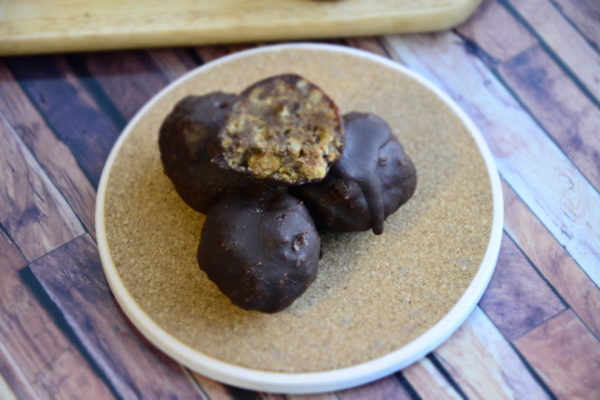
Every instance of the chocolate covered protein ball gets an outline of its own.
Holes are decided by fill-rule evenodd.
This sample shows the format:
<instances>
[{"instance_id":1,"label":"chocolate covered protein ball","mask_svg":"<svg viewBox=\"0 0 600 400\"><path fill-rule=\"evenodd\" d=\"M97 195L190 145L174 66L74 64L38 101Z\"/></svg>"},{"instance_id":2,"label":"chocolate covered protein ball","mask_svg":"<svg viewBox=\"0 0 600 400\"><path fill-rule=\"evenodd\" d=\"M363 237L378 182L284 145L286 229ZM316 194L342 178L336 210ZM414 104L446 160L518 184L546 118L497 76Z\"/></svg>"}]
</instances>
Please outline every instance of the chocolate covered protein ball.
<instances>
[{"instance_id":1,"label":"chocolate covered protein ball","mask_svg":"<svg viewBox=\"0 0 600 400\"><path fill-rule=\"evenodd\" d=\"M311 217L301 201L284 192L269 191L260 193L250 192L227 195L212 208L208 214L203 227L201 240L198 250L198 260L201 268L208 276L231 301L244 309L272 313L285 309L306 290L316 277L320 250L320 238L315 228Z\"/></svg>"},{"instance_id":2,"label":"chocolate covered protein ball","mask_svg":"<svg viewBox=\"0 0 600 400\"><path fill-rule=\"evenodd\" d=\"M214 159L220 166L258 178L285 185L294 185L324 179L330 165L340 158L343 145L343 127L337 106L320 88L300 76L292 74L285 74L272 77L258 82L245 89L235 103L224 127L219 134L221 153Z\"/></svg>"},{"instance_id":3,"label":"chocolate covered protein ball","mask_svg":"<svg viewBox=\"0 0 600 400\"><path fill-rule=\"evenodd\" d=\"M255 185L248 177L229 171L221 169L211 161L218 149L217 136L224 123L225 119L238 95L216 92L200 96L189 96L181 100L167 117L160 128L159 145L164 171L173 183L178 194L189 206L205 214L222 194L230 190L248 187Z\"/></svg>"},{"instance_id":4,"label":"chocolate covered protein ball","mask_svg":"<svg viewBox=\"0 0 600 400\"><path fill-rule=\"evenodd\" d=\"M345 147L341 159L333 165L327 177L321 182L303 185L293 189L292 193L303 200L313 216L316 225L319 229L344 232L372 230L376 234L382 234L384 220L410 199L415 190L417 181L416 172L413 164L385 121L376 115L354 112L344 116L345 134Z\"/></svg>"}]
</instances>

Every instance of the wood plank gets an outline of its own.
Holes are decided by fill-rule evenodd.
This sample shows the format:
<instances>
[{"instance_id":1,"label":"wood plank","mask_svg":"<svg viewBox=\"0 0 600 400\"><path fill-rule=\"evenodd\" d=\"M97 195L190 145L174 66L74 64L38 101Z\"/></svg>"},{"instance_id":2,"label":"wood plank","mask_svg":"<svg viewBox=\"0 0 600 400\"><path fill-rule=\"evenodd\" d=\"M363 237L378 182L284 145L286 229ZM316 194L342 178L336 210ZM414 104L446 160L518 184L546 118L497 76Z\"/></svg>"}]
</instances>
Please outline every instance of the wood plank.
<instances>
[{"instance_id":1,"label":"wood plank","mask_svg":"<svg viewBox=\"0 0 600 400\"><path fill-rule=\"evenodd\" d=\"M600 365L600 344L570 310L566 310L558 316L520 338L515 343L520 351L538 372L554 392L562 399L600 399L600 381L599 377Z\"/></svg>"},{"instance_id":2,"label":"wood plank","mask_svg":"<svg viewBox=\"0 0 600 400\"><path fill-rule=\"evenodd\" d=\"M82 60L86 67L94 76L106 94L126 119L132 118L139 109L144 106L147 101L165 87L170 82L199 65L185 49L162 49L164 50L136 51L113 53L94 53L85 55Z\"/></svg>"},{"instance_id":3,"label":"wood plank","mask_svg":"<svg viewBox=\"0 0 600 400\"><path fill-rule=\"evenodd\" d=\"M285 398L289 400L321 400L340 399L344 400L363 399L367 398L372 399L410 399L410 397L404 388L393 375L369 384L358 387L336 392L325 393L306 395L287 395L283 396L279 394L267 393L256 393L257 397L263 399L281 399ZM230 393L224 385L195 373L194 377L198 380L202 387L211 398L218 399L228 399L237 398Z\"/></svg>"},{"instance_id":4,"label":"wood plank","mask_svg":"<svg viewBox=\"0 0 600 400\"><path fill-rule=\"evenodd\" d=\"M600 191L600 136L597 131L600 124L600 110L551 59L540 46L535 46L505 63L497 68L500 74L539 122L554 139L560 147L596 188Z\"/></svg>"},{"instance_id":5,"label":"wood plank","mask_svg":"<svg viewBox=\"0 0 600 400\"><path fill-rule=\"evenodd\" d=\"M11 274L15 274L28 263L23 254L9 237L4 230L0 228L0 254L2 254L2 258L0 260L0 267L4 269L4 273ZM3 289L0 293L0 298L4 300L0 303L0 307L4 307L10 299L10 297L3 298L8 295L8 291ZM0 280L0 285L3 284L4 280Z\"/></svg>"},{"instance_id":6,"label":"wood plank","mask_svg":"<svg viewBox=\"0 0 600 400\"><path fill-rule=\"evenodd\" d=\"M229 394L233 400L285 400L286 396L283 394L264 392L257 392L250 390L232 386L228 385L225 385ZM221 397L216 397L219 399ZM228 397L224 397L227 399Z\"/></svg>"},{"instance_id":7,"label":"wood plank","mask_svg":"<svg viewBox=\"0 0 600 400\"><path fill-rule=\"evenodd\" d=\"M508 0L512 6L533 28L547 45L588 89L598 102L600 99L600 55L550 3L549 0L532 0L522 1Z\"/></svg>"},{"instance_id":8,"label":"wood plank","mask_svg":"<svg viewBox=\"0 0 600 400\"><path fill-rule=\"evenodd\" d=\"M126 398L132 397L153 398L203 398L202 394L180 365L173 361L146 342L140 339L139 335L125 320L113 299L103 274L95 244L88 235L84 235L33 263L28 267L54 303L63 314L66 321L97 366L104 374L119 394Z\"/></svg>"},{"instance_id":9,"label":"wood plank","mask_svg":"<svg viewBox=\"0 0 600 400\"><path fill-rule=\"evenodd\" d=\"M96 188L98 183L104 163L115 141L120 133L121 128L98 104L68 65L64 57L54 56L47 57L26 57L12 58L4 60L20 83L32 102L43 114L45 119L56 134L71 150L81 168Z\"/></svg>"},{"instance_id":10,"label":"wood plank","mask_svg":"<svg viewBox=\"0 0 600 400\"><path fill-rule=\"evenodd\" d=\"M409 400L411 399L410 395L394 375L392 375L374 382L354 388L335 392L335 395L341 400L381 399L396 400Z\"/></svg>"},{"instance_id":11,"label":"wood plank","mask_svg":"<svg viewBox=\"0 0 600 400\"><path fill-rule=\"evenodd\" d=\"M261 400L260 394L257 392L255 392L244 389L231 386L227 386L228 391L234 400Z\"/></svg>"},{"instance_id":12,"label":"wood plank","mask_svg":"<svg viewBox=\"0 0 600 400\"><path fill-rule=\"evenodd\" d=\"M600 200L600 195L555 144L535 122L487 67L474 55L465 50L465 42L451 32L433 35L385 36L385 42L396 59L402 61L412 69L427 77L452 96L472 118L480 130L495 158L500 173L516 191L534 213L568 251L596 284L600 284L600 231L595 227L600 226L600 207L596 206Z\"/></svg>"},{"instance_id":13,"label":"wood plank","mask_svg":"<svg viewBox=\"0 0 600 400\"><path fill-rule=\"evenodd\" d=\"M386 49L382 44L379 37L361 37L359 38L352 38L346 39L346 42L352 47L367 51L371 53L379 55L389 59L389 55Z\"/></svg>"},{"instance_id":14,"label":"wood plank","mask_svg":"<svg viewBox=\"0 0 600 400\"><path fill-rule=\"evenodd\" d=\"M168 84L169 80L160 70L148 53L144 51L128 51L123 52L89 53L82 56L83 62L94 78L102 87L105 93L113 102L127 120L131 119L146 102L151 97Z\"/></svg>"},{"instance_id":15,"label":"wood plank","mask_svg":"<svg viewBox=\"0 0 600 400\"><path fill-rule=\"evenodd\" d=\"M460 400L461 396L457 392L448 382L429 359L425 358L405 369L401 372L422 399L449 399Z\"/></svg>"},{"instance_id":16,"label":"wood plank","mask_svg":"<svg viewBox=\"0 0 600 400\"><path fill-rule=\"evenodd\" d=\"M24 308L23 305L31 304L35 305L32 294L26 288L22 288L18 278L18 271L26 265L27 261L19 250L2 229L0 229L0 253L2 257L0 261L0 272L4 278L0 280L0 321L4 321L8 317L7 313L11 307L15 311ZM21 355L28 362L16 362L11 356L5 343L9 343L14 340L14 332L5 331L1 323L0 328L0 374L6 378L7 382L20 398L29 398L34 396L39 389L31 386L31 382L26 374L30 372L34 372L40 368L36 359L28 360L26 354ZM20 369L25 367L25 375ZM38 312L44 310L32 308ZM15 347L11 346L13 353ZM15 356L19 356L18 352Z\"/></svg>"},{"instance_id":17,"label":"wood plank","mask_svg":"<svg viewBox=\"0 0 600 400\"><path fill-rule=\"evenodd\" d=\"M260 399L265 400L285 400L288 398L283 394L274 393L262 392L257 392L258 395Z\"/></svg>"},{"instance_id":18,"label":"wood plank","mask_svg":"<svg viewBox=\"0 0 600 400\"><path fill-rule=\"evenodd\" d=\"M410 399L410 397L404 388L393 375L362 386L335 392L306 395L284 395L264 392L258 393L252 392L244 393L251 396L255 393L257 398L273 400L281 399L296 400L326 400L335 399L346 400L363 399L367 398L372 399ZM236 396L232 397L230 392L222 385L198 374L194 374L201 384L211 398L222 399L239 398ZM235 389L235 391L240 391L240 389ZM214 387L215 382L218 386Z\"/></svg>"},{"instance_id":19,"label":"wood plank","mask_svg":"<svg viewBox=\"0 0 600 400\"><path fill-rule=\"evenodd\" d=\"M600 3L596 0L552 0L553 4L576 26L578 31L587 39L596 50L600 50Z\"/></svg>"},{"instance_id":20,"label":"wood plank","mask_svg":"<svg viewBox=\"0 0 600 400\"><path fill-rule=\"evenodd\" d=\"M203 46L195 48L196 52L203 61L205 63L212 61L232 53L242 51L251 48L256 47L256 44L235 44L231 45L225 45L207 46Z\"/></svg>"},{"instance_id":21,"label":"wood plank","mask_svg":"<svg viewBox=\"0 0 600 400\"><path fill-rule=\"evenodd\" d=\"M196 54L201 58L204 63L210 62L227 55L245 50L262 46L265 43L244 43L240 44L218 45L196 47L195 50ZM327 40L312 40L311 43L318 43L342 45L346 45L346 40L336 39L331 39Z\"/></svg>"},{"instance_id":22,"label":"wood plank","mask_svg":"<svg viewBox=\"0 0 600 400\"><path fill-rule=\"evenodd\" d=\"M78 351L76 347L61 331L50 316L37 300L30 288L25 285L19 275L19 270L26 265L27 261L9 237L0 228L0 277L0 352L0 373L5 379L18 398L58 398L73 399L90 398L107 399L112 398L112 394L102 380L98 377Z\"/></svg>"},{"instance_id":23,"label":"wood plank","mask_svg":"<svg viewBox=\"0 0 600 400\"><path fill-rule=\"evenodd\" d=\"M547 399L548 395L527 369L517 354L478 306L464 325L459 328L448 341L435 351L435 355L440 361L444 367L469 398L494 399L508 399L512 398L535 399Z\"/></svg>"},{"instance_id":24,"label":"wood plank","mask_svg":"<svg viewBox=\"0 0 600 400\"><path fill-rule=\"evenodd\" d=\"M95 198L95 192L92 186L77 164L77 162L67 146L57 138L48 126L43 118L31 103L6 66L0 62L0 111L33 154L52 182L64 196L70 206L91 235L95 235L94 220Z\"/></svg>"},{"instance_id":25,"label":"wood plank","mask_svg":"<svg viewBox=\"0 0 600 400\"><path fill-rule=\"evenodd\" d=\"M469 20L455 29L461 36L475 43L489 55L494 58L496 63L508 60L537 43L537 41L522 24L520 24L510 12L496 0L484 0L481 6Z\"/></svg>"},{"instance_id":26,"label":"wood plank","mask_svg":"<svg viewBox=\"0 0 600 400\"><path fill-rule=\"evenodd\" d=\"M199 386L207 396L211 399L215 399L232 400L233 398L230 393L227 389L225 385L217 381L213 380L198 373L190 371L191 375Z\"/></svg>"},{"instance_id":27,"label":"wood plank","mask_svg":"<svg viewBox=\"0 0 600 400\"><path fill-rule=\"evenodd\" d=\"M579 267L573 259L532 213L512 189L503 180L503 189L505 210L505 230L523 251L544 277L580 317L595 335L600 339L600 291Z\"/></svg>"},{"instance_id":28,"label":"wood plank","mask_svg":"<svg viewBox=\"0 0 600 400\"><path fill-rule=\"evenodd\" d=\"M199 64L190 54L192 50L184 49L158 49L156 50L149 50L148 53L152 59L158 66L162 73L166 76L169 81L173 81L191 70L199 66Z\"/></svg>"},{"instance_id":29,"label":"wood plank","mask_svg":"<svg viewBox=\"0 0 600 400\"><path fill-rule=\"evenodd\" d=\"M132 118L139 109L144 106L149 99L160 91L169 83L197 65L187 52L171 50L154 50L148 52L144 51L113 53L94 53L86 55L82 60L88 70L92 72L103 91L114 104L120 113L127 119Z\"/></svg>"},{"instance_id":30,"label":"wood plank","mask_svg":"<svg viewBox=\"0 0 600 400\"><path fill-rule=\"evenodd\" d=\"M553 291L534 269L512 240L504 234L502 241L500 255L491 282L479 303L480 306L504 336L511 341L530 331L561 312L565 307Z\"/></svg>"},{"instance_id":31,"label":"wood plank","mask_svg":"<svg viewBox=\"0 0 600 400\"><path fill-rule=\"evenodd\" d=\"M288 400L338 400L339 398L333 393L318 393L320 394L298 395L288 395L286 396Z\"/></svg>"},{"instance_id":32,"label":"wood plank","mask_svg":"<svg viewBox=\"0 0 600 400\"><path fill-rule=\"evenodd\" d=\"M33 260L56 248L83 233L84 229L70 207L39 166L34 158L1 113L0 116L0 205L0 224L11 237L28 260Z\"/></svg>"},{"instance_id":33,"label":"wood plank","mask_svg":"<svg viewBox=\"0 0 600 400\"><path fill-rule=\"evenodd\" d=\"M204 393L211 399L234 400L240 399L241 400L285 400L290 398L287 395L275 393L263 392L257 392L224 384L205 377L198 379L201 375L191 371L190 372L194 377Z\"/></svg>"}]
</instances>

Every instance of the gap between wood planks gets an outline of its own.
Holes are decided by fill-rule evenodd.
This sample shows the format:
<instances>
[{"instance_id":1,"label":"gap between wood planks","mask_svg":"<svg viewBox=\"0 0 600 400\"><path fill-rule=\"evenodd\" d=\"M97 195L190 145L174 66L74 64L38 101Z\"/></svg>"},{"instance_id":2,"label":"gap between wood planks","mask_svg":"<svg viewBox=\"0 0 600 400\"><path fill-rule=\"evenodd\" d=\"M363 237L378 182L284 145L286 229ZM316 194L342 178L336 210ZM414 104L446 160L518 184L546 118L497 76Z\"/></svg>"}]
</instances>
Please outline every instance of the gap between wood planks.
<instances>
[{"instance_id":1,"label":"gap between wood planks","mask_svg":"<svg viewBox=\"0 0 600 400\"><path fill-rule=\"evenodd\" d=\"M505 232L510 237L539 274L558 295L563 302L573 308L577 314L596 337L600 337L600 316L596 310L600 309L600 291L562 247L506 182L502 180L505 206L507 211L505 215Z\"/></svg>"},{"instance_id":2,"label":"gap between wood planks","mask_svg":"<svg viewBox=\"0 0 600 400\"><path fill-rule=\"evenodd\" d=\"M18 398L80 398L86 395L104 399L113 397L104 382L93 370L74 345L59 327L55 325L53 318L37 299L35 294L22 281L20 271L28 263L14 243L0 229L0 253L4 257L0 263L1 278L0 283L0 366L0 371L8 381Z\"/></svg>"},{"instance_id":3,"label":"gap between wood planks","mask_svg":"<svg viewBox=\"0 0 600 400\"><path fill-rule=\"evenodd\" d=\"M77 350L81 356L89 366L102 380L115 397L119 397L118 391L107 378L102 370L98 368L86 347L82 344L65 319L64 315L32 273L28 266L44 259L45 255L39 259L33 261L26 266L19 270L19 275L24 285L26 285L42 308L47 311L54 325L65 335L68 340ZM55 251L59 251L60 247L46 254L48 255ZM71 242L77 240L79 237L72 239ZM85 233L80 236L81 237L85 235Z\"/></svg>"},{"instance_id":4,"label":"gap between wood planks","mask_svg":"<svg viewBox=\"0 0 600 400\"><path fill-rule=\"evenodd\" d=\"M84 234L54 251L49 253L28 266L25 273L31 278L32 286L39 285L40 291L46 294L54 312L73 336L72 341L79 344L91 363L100 371L103 377L120 396L141 398L170 395L191 398L202 398L201 393L193 380L183 373L183 367L159 351L140 335L130 323L115 302L103 274L96 245L88 235Z\"/></svg>"},{"instance_id":5,"label":"gap between wood planks","mask_svg":"<svg viewBox=\"0 0 600 400\"><path fill-rule=\"evenodd\" d=\"M555 393L562 398L588 398L593 399L600 398L600 380L598 380L598 365L600 361L600 347L598 343L580 322L571 310L567 309L551 320L515 341L515 345L528 360L540 375L544 378Z\"/></svg>"},{"instance_id":6,"label":"gap between wood planks","mask_svg":"<svg viewBox=\"0 0 600 400\"><path fill-rule=\"evenodd\" d=\"M434 352L430 352L423 361L418 364L423 367L428 368L434 367L432 372L441 374L443 378L450 386L449 392L452 395L447 397L467 399L466 395L462 389L451 375L449 374L435 355ZM432 396L432 398L440 398L443 396ZM424 385L429 386L429 382L424 382ZM407 370L406 374L410 375L412 373ZM431 363L431 366L427 365Z\"/></svg>"},{"instance_id":7,"label":"gap between wood planks","mask_svg":"<svg viewBox=\"0 0 600 400\"><path fill-rule=\"evenodd\" d=\"M528 2L520 2L513 0L496 0L503 4L522 25L526 27L529 31L539 42L553 59L590 99L596 106L600 108L600 57L593 47L589 45L587 40L576 31L564 16L560 18L560 12L547 0L535 0ZM557 39L550 35L559 29L564 36ZM596 72L585 64L586 59L592 62L597 68ZM567 47L559 47L565 36L569 38ZM541 13L540 18L536 18L536 13Z\"/></svg>"},{"instance_id":8,"label":"gap between wood planks","mask_svg":"<svg viewBox=\"0 0 600 400\"><path fill-rule=\"evenodd\" d=\"M30 100L44 116L46 121L57 137L61 139L70 149L80 167L96 188L107 156L122 129L99 106L95 99L86 89L79 78L74 74L65 57L57 56L7 58L6 61L12 73L28 96ZM44 68L38 66L43 64Z\"/></svg>"},{"instance_id":9,"label":"gap between wood planks","mask_svg":"<svg viewBox=\"0 0 600 400\"><path fill-rule=\"evenodd\" d=\"M507 340L512 341L525 334L561 312L568 306L556 294L529 261L513 240L504 231L502 240L500 254L495 270L489 285L480 301L479 305Z\"/></svg>"},{"instance_id":10,"label":"gap between wood planks","mask_svg":"<svg viewBox=\"0 0 600 400\"><path fill-rule=\"evenodd\" d=\"M57 138L48 126L44 117L38 111L4 63L0 62L0 111L29 150L36 161L63 195L83 225L90 233L94 234L94 209L95 193L88 179L83 173L68 146Z\"/></svg>"},{"instance_id":11,"label":"gap between wood planks","mask_svg":"<svg viewBox=\"0 0 600 400\"><path fill-rule=\"evenodd\" d=\"M467 50L478 56L519 103L544 129L546 133L569 158L596 190L600 190L600 171L597 166L600 159L600 138L596 133L596 127L600 121L600 110L577 86L561 67L555 63L528 29L519 22L499 1L485 0L472 19L454 30L468 44Z\"/></svg>"},{"instance_id":12,"label":"gap between wood planks","mask_svg":"<svg viewBox=\"0 0 600 400\"><path fill-rule=\"evenodd\" d=\"M556 394L552 390L548 383L544 380L540 373L532 366L530 361L524 356L519 348L512 342L505 338L512 349L514 353L519 359L526 369L536 382L544 391L548 395L550 399L557 399ZM544 322L546 323L552 320L554 317ZM523 337L527 335L526 332Z\"/></svg>"},{"instance_id":13,"label":"gap between wood planks","mask_svg":"<svg viewBox=\"0 0 600 400\"><path fill-rule=\"evenodd\" d=\"M4 205L0 212L0 224L29 261L36 259L51 250L60 246L83 232L83 227L71 208L67 203L62 193L57 189L37 163L27 147L1 112L0 115L0 163L2 168L0 172L3 178L0 182L0 198Z\"/></svg>"},{"instance_id":14,"label":"gap between wood planks","mask_svg":"<svg viewBox=\"0 0 600 400\"><path fill-rule=\"evenodd\" d=\"M569 21L572 27L578 31L580 35L587 39L588 43L597 51L600 51L600 4L595 0L551 0L552 3L565 19Z\"/></svg>"}]
</instances>

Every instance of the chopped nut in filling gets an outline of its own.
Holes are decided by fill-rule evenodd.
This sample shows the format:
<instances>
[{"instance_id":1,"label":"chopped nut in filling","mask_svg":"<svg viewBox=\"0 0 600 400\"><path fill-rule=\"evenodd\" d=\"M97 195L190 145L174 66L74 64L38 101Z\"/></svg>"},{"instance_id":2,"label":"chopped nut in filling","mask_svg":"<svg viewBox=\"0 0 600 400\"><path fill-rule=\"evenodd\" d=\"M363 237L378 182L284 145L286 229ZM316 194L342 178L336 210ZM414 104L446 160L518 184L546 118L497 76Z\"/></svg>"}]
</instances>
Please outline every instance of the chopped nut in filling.
<instances>
[{"instance_id":1,"label":"chopped nut in filling","mask_svg":"<svg viewBox=\"0 0 600 400\"><path fill-rule=\"evenodd\" d=\"M251 86L241 94L219 135L222 153L214 160L223 167L252 175L261 179L268 179L286 184L297 184L324 179L330 165L340 158L343 145L343 129L341 119L336 105L321 89L298 75L286 74L266 79Z\"/></svg>"}]
</instances>

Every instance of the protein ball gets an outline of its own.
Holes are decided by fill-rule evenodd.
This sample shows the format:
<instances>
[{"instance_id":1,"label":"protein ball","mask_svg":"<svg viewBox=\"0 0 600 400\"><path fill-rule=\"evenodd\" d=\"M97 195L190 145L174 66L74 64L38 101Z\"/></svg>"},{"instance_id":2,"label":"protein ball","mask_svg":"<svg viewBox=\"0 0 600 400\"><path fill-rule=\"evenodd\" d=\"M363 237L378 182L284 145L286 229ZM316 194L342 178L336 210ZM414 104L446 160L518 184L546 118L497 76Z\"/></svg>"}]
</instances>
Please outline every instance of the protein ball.
<instances>
[{"instance_id":1,"label":"protein ball","mask_svg":"<svg viewBox=\"0 0 600 400\"><path fill-rule=\"evenodd\" d=\"M231 190L249 187L255 185L248 177L222 169L210 161L218 150L217 136L224 123L225 119L238 95L217 92L199 96L188 96L181 100L167 117L160 128L159 145L164 172L170 179L179 195L189 206L205 214L222 194Z\"/></svg>"},{"instance_id":2,"label":"protein ball","mask_svg":"<svg viewBox=\"0 0 600 400\"><path fill-rule=\"evenodd\" d=\"M294 185L324 179L330 165L341 157L344 139L342 122L337 106L320 88L298 75L286 74L272 77L258 82L245 89L235 103L224 127L218 135L222 152L214 159L220 166L258 178L285 185Z\"/></svg>"},{"instance_id":3,"label":"protein ball","mask_svg":"<svg viewBox=\"0 0 600 400\"><path fill-rule=\"evenodd\" d=\"M302 202L286 193L269 191L261 193L250 192L228 195L214 206L208 214L203 227L201 240L198 250L198 263L208 276L233 303L245 309L271 313L277 312L286 308L307 289L316 277L320 250L320 238L315 228L311 217Z\"/></svg>"},{"instance_id":4,"label":"protein ball","mask_svg":"<svg viewBox=\"0 0 600 400\"><path fill-rule=\"evenodd\" d=\"M415 190L417 182L416 170L412 162L384 120L373 114L353 112L344 116L345 134L346 141L343 155L339 161L334 164L326 178L322 181L293 188L293 194L303 200L313 216L317 227L323 230L346 232L372 230L376 234L382 234L384 220L410 199Z\"/></svg>"}]
</instances>

